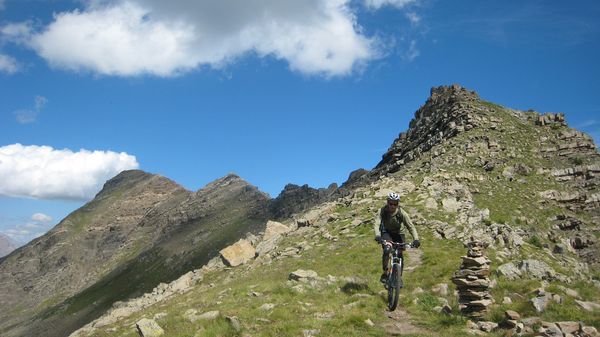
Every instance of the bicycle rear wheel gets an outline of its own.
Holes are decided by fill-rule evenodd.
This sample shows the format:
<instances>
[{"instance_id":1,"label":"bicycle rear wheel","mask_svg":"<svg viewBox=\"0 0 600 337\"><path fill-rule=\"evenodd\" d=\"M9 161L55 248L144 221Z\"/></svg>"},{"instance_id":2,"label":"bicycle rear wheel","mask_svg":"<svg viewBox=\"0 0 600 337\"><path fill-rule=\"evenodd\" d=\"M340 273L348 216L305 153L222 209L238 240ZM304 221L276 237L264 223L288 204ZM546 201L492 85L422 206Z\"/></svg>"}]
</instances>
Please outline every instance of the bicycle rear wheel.
<instances>
[{"instance_id":1,"label":"bicycle rear wheel","mask_svg":"<svg viewBox=\"0 0 600 337\"><path fill-rule=\"evenodd\" d=\"M388 293L388 307L390 311L394 311L396 308L398 303L400 287L400 276L397 263L392 266L392 271L389 276L388 281L387 287Z\"/></svg>"}]
</instances>

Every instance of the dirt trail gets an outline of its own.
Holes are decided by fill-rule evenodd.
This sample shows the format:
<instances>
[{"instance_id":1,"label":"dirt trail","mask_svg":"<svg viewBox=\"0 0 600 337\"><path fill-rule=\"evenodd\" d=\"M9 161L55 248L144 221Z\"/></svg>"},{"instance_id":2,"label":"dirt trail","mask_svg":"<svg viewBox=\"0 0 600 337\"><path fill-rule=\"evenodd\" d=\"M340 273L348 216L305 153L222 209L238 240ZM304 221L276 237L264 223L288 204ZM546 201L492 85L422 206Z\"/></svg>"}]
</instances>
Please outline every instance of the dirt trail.
<instances>
[{"instance_id":1,"label":"dirt trail","mask_svg":"<svg viewBox=\"0 0 600 337\"><path fill-rule=\"evenodd\" d=\"M433 333L415 325L412 323L412 319L408 312L399 306L395 311L391 312L388 310L384 310L383 314L388 318L382 326L386 332L388 336L401 336L405 335L424 336L428 336L433 335ZM407 263L404 269L404 272L410 272L420 265L422 262L422 251L418 249L411 249L403 254L408 255ZM400 292L400 296L402 296L402 292Z\"/></svg>"}]
</instances>

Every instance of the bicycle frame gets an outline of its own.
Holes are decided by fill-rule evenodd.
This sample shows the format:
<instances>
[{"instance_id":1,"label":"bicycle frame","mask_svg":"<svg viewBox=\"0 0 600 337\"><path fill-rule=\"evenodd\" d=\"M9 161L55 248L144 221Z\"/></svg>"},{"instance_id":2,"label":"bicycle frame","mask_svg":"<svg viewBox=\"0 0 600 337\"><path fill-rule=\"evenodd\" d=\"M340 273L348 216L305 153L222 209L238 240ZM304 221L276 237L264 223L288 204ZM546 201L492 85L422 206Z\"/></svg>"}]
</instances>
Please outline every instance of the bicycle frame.
<instances>
[{"instance_id":1,"label":"bicycle frame","mask_svg":"<svg viewBox=\"0 0 600 337\"><path fill-rule=\"evenodd\" d=\"M388 259L387 278L385 285L385 287L388 291L388 306L391 311L395 310L397 306L400 288L403 288L402 277L403 255L399 252L407 248L411 248L412 244L390 242L385 240L383 244L391 248Z\"/></svg>"},{"instance_id":2,"label":"bicycle frame","mask_svg":"<svg viewBox=\"0 0 600 337\"><path fill-rule=\"evenodd\" d=\"M412 243L401 243L386 241L385 240L383 244L391 246L390 255L388 261L388 279L395 265L400 272L399 276L402 276L403 255L398 253L402 250L404 250L407 248L412 248Z\"/></svg>"}]
</instances>

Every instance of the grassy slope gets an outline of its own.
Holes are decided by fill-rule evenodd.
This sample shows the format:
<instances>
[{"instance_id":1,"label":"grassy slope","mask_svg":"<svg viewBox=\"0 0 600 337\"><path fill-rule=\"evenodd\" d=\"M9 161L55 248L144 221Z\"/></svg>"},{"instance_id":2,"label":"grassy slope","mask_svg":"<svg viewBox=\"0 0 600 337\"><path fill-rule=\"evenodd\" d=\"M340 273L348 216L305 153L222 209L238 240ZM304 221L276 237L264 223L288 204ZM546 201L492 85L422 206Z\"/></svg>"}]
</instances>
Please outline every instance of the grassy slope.
<instances>
[{"instance_id":1,"label":"grassy slope","mask_svg":"<svg viewBox=\"0 0 600 337\"><path fill-rule=\"evenodd\" d=\"M385 297L380 293L383 289L377 280L380 270L380 249L372 238L371 225L363 225L352 231L358 237L348 237L339 233L341 228L348 224L353 212L367 213L368 204L357 208L338 207L343 219L327 225L329 232L340 239L337 243L318 237L309 241L313 247L302 254L301 258L289 257L275 261L268 265L246 266L209 273L194 290L132 316L124 321L97 332L94 336L116 335L110 328L116 328L119 336L137 336L133 324L142 317L153 317L155 313L164 312L168 315L158 322L165 330L167 336L193 336L200 330L199 336L234 336L248 333L253 336L298 336L306 329L318 329L321 336L386 336L382 325L389 320L385 315ZM401 295L401 306L408 311L417 325L423 327L426 335L463 336L466 319L460 316L455 298L451 295L446 298L455 311L450 317L431 310L440 303L436 295L430 291L432 286L441 282L450 284L451 293L454 289L449 279L460 264L460 256L466 252L462 244L453 240L435 240L425 228L419 228L424 235L422 265L405 275L406 287ZM527 301L527 293L539 287L541 283L532 279L510 282L501 282L492 292L498 303L512 291L525 295L525 299L509 305L495 305L489 315L490 319L499 321L505 309L514 309L527 316L533 315L533 308ZM600 319L579 309L566 295L567 300L564 305L552 304L541 317L549 321L578 320L600 327ZM288 274L297 269L310 269L316 271L321 277L334 276L339 280L328 285L309 289L304 293L295 292L287 282ZM223 317L213 322L190 322L183 317L187 309L195 309L201 312L219 310L223 316L237 316L244 327L242 333L235 332ZM567 286L577 290L589 300L600 300L599 294L584 283ZM303 237L289 236L280 244L279 251L307 239ZM263 311L258 308L265 303L273 303L276 307L271 311ZM335 313L331 319L318 319L318 314ZM413 294L413 290L418 287L424 289L425 293ZM364 322L369 318L375 323L375 327L370 327ZM354 281L340 280L344 276L353 277ZM252 292L262 293L257 297L248 294ZM383 203L376 200L373 206ZM370 296L362 297L355 294L365 294ZM555 287L557 293L565 295Z\"/></svg>"},{"instance_id":2,"label":"grassy slope","mask_svg":"<svg viewBox=\"0 0 600 337\"><path fill-rule=\"evenodd\" d=\"M275 260L270 264L255 264L209 273L192 291L161 303L96 332L93 336L138 336L133 325L142 317L152 318L156 313L167 313L166 317L158 320L168 336L232 336L248 334L252 336L301 336L304 329L318 329L321 336L386 336L383 325L390 320L385 316L385 298L377 279L380 271L380 247L373 241L370 223L352 229L350 237L339 232L355 218L372 219L375 211L385 201L375 198L369 202L350 206L338 205L339 220L326 224L327 231L341 240L333 242L316 235L286 237L277 250L282 251L300 241L308 241L312 247L299 258L289 257ZM573 166L566 157L560 162L534 157L541 136L559 132L561 128L541 128L527 124L495 104L483 103L493 115L503 120L501 131L476 129L459 135L445 144L446 153L434 159L430 152L395 175L397 180L408 176L417 187L424 178L442 172L452 175L467 172L483 176L483 180L465 182L474 193L473 197L477 208L489 208L492 221L521 227L534 234L549 228L547 217L570 212L551 204L540 204L538 192L550 189L562 190L563 186L535 171L540 167ZM405 276L405 288L401 295L401 307L409 313L414 323L423 328L423 335L463 336L466 319L458 314L458 307L450 277L460 266L460 257L467 251L457 240L438 240L423 226L418 229L424 238L422 264ZM504 309L512 309L521 313L522 317L537 316L547 321L579 320L600 329L600 318L579 308L559 286L563 285L577 291L587 301L600 301L600 291L582 280L571 284L551 283L547 290L561 295L566 301L562 304L552 303L544 313L537 315L528 300L534 296L530 293L540 287L540 281L528 279L509 281L500 279L491 292L496 301L486 318L498 322L503 318ZM494 171L486 172L476 161L476 157L465 157L464 145L476 137L488 136L513 153L488 154L490 159L500 160ZM338 280L305 290L304 294L292 290L287 275L297 269L312 269L322 277L333 274ZM418 212L426 219L437 219L453 223L455 217L442 211L427 211L416 193L409 193L403 200L404 205ZM553 257L540 247L548 239L540 234L537 245L525 244L517 258L537 258L548 262L560 272L569 273L553 261ZM449 316L431 310L441 302L430 288L439 283L449 283L450 293L446 298L453 309L453 314ZM213 322L197 321L192 323L183 317L188 308L201 312L220 310L222 317ZM509 181L502 177L502 168L520 163L532 168L532 172ZM244 329L237 333L224 318L224 316L237 316ZM520 294L523 299L513 299L513 304L501 304L503 297ZM500 262L494 259L495 249L490 247L487 254L493 258L492 269L496 269ZM422 168L425 160L437 165L434 172ZM264 311L258 308L265 303L276 304L272 311ZM366 198L373 195L373 191L363 190L359 195ZM530 224L521 223L521 215L534 220ZM373 328L364 323L368 318L376 324ZM333 317L322 320L323 313L333 313ZM419 286L425 291L419 294L412 292ZM251 296L250 292L259 292L259 296ZM512 150L513 144L519 144L519 148Z\"/></svg>"}]
</instances>

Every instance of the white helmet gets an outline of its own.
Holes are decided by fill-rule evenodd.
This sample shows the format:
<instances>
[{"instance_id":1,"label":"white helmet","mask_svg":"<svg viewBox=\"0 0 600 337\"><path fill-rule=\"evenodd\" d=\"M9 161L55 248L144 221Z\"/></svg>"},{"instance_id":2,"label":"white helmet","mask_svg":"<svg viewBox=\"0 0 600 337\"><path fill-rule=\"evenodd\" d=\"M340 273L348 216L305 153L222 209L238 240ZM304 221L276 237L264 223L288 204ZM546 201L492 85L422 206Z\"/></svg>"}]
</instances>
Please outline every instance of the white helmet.
<instances>
[{"instance_id":1,"label":"white helmet","mask_svg":"<svg viewBox=\"0 0 600 337\"><path fill-rule=\"evenodd\" d=\"M387 200L390 201L398 201L400 200L400 196L396 193L394 192L390 192L388 195Z\"/></svg>"}]
</instances>

